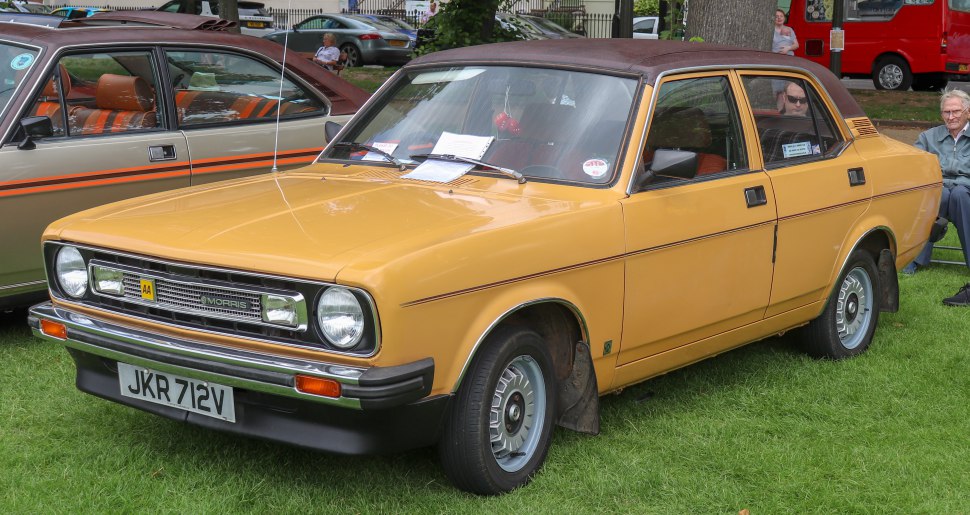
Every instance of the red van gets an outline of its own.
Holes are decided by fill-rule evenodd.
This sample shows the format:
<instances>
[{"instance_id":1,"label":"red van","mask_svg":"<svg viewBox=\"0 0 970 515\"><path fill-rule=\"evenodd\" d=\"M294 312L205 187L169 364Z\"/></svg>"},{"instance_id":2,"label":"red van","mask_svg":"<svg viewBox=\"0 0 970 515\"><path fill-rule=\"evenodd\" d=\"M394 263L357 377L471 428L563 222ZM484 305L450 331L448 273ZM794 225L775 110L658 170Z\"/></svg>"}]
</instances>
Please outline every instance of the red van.
<instances>
[{"instance_id":1,"label":"red van","mask_svg":"<svg viewBox=\"0 0 970 515\"><path fill-rule=\"evenodd\" d=\"M845 48L842 57L842 75L855 78L871 77L877 89L932 91L942 89L950 79L970 80L970 0L844 0L845 10L844 24ZM795 54L829 66L829 34L831 27L832 0L791 0L788 25L794 29L801 45Z\"/></svg>"}]
</instances>

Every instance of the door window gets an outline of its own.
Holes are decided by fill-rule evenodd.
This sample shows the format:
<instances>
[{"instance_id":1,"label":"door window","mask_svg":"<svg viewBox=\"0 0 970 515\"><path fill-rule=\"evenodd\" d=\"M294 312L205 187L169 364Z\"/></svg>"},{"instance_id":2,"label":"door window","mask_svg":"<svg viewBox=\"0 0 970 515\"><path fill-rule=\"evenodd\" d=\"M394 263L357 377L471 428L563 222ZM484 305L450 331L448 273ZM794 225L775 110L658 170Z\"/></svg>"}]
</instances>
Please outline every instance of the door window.
<instances>
[{"instance_id":1,"label":"door window","mask_svg":"<svg viewBox=\"0 0 970 515\"><path fill-rule=\"evenodd\" d=\"M766 167L823 158L838 152L841 147L843 140L835 126L833 118L813 87L803 79L788 77L745 76L742 80L748 95L756 121L760 142Z\"/></svg>"},{"instance_id":2,"label":"door window","mask_svg":"<svg viewBox=\"0 0 970 515\"><path fill-rule=\"evenodd\" d=\"M32 105L29 116L47 116L51 119L55 136L89 136L152 130L162 127L162 116L158 110L157 83L155 75L152 54L146 51L76 54L61 58Z\"/></svg>"},{"instance_id":3,"label":"door window","mask_svg":"<svg viewBox=\"0 0 970 515\"><path fill-rule=\"evenodd\" d=\"M711 76L667 81L660 86L645 148L644 161L651 170L658 151L688 151L697 154L692 170L672 176L661 174L651 180L650 185L667 184L673 181L748 169L748 161L745 150L737 107L727 76Z\"/></svg>"},{"instance_id":4,"label":"door window","mask_svg":"<svg viewBox=\"0 0 970 515\"><path fill-rule=\"evenodd\" d=\"M316 115L329 113L329 105L289 79L282 79L282 89L280 72L264 63L248 57L235 54L203 51L170 51L166 53L173 85L177 117L180 127L188 127L217 123L251 123L277 119L277 110L281 118L305 115Z\"/></svg>"}]
</instances>

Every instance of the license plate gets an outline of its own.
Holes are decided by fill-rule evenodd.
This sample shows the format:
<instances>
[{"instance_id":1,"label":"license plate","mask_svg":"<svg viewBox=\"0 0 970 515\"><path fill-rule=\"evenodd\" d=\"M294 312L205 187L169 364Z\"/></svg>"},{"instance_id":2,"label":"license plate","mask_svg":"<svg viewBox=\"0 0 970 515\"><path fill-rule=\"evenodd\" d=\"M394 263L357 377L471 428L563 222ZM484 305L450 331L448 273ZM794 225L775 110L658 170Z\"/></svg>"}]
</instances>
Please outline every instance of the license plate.
<instances>
[{"instance_id":1,"label":"license plate","mask_svg":"<svg viewBox=\"0 0 970 515\"><path fill-rule=\"evenodd\" d=\"M121 395L154 403L178 408L230 422L235 422L233 388L209 382L196 380L118 362L118 368Z\"/></svg>"},{"instance_id":2,"label":"license plate","mask_svg":"<svg viewBox=\"0 0 970 515\"><path fill-rule=\"evenodd\" d=\"M249 21L245 23L248 28L264 28L267 24L264 22Z\"/></svg>"},{"instance_id":3,"label":"license plate","mask_svg":"<svg viewBox=\"0 0 970 515\"><path fill-rule=\"evenodd\" d=\"M404 47L408 46L409 42L408 41L394 40L389 40L390 47L391 46L400 47Z\"/></svg>"}]
</instances>

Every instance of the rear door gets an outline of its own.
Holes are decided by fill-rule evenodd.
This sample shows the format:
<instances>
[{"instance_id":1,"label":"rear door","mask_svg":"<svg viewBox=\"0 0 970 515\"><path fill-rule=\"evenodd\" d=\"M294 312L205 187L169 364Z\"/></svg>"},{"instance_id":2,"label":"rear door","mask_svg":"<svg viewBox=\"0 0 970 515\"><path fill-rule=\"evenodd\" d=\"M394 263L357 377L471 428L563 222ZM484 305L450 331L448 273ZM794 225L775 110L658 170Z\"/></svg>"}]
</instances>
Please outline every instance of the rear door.
<instances>
[{"instance_id":1,"label":"rear door","mask_svg":"<svg viewBox=\"0 0 970 515\"><path fill-rule=\"evenodd\" d=\"M755 117L765 169L774 189L778 206L778 226L775 274L767 316L771 316L824 299L831 285L833 273L839 266L836 260L841 249L853 243L845 241L853 224L868 209L873 187L866 182L864 163L848 139L844 126L836 122L842 118L835 116L832 101L819 93L825 91L805 77L792 74L751 72L741 76L745 92Z\"/></svg>"},{"instance_id":2,"label":"rear door","mask_svg":"<svg viewBox=\"0 0 970 515\"><path fill-rule=\"evenodd\" d=\"M155 55L150 47L63 55L49 71L42 87L21 117L48 115L54 128L53 136L35 139L36 148L19 150L15 141L6 141L0 151L0 233L4 238L0 271L0 295L44 287L44 276L40 246L40 234L51 221L69 214L101 204L155 192L189 185L189 163L185 136L170 128L158 94L159 75Z\"/></svg>"},{"instance_id":3,"label":"rear door","mask_svg":"<svg viewBox=\"0 0 970 515\"><path fill-rule=\"evenodd\" d=\"M192 185L271 171L275 163L278 171L310 164L326 144L323 121L329 114L329 101L288 74L283 80L281 93L281 72L277 66L254 56L220 50L168 49L164 51L169 68L175 107L173 116L186 138L192 165Z\"/></svg>"}]
</instances>

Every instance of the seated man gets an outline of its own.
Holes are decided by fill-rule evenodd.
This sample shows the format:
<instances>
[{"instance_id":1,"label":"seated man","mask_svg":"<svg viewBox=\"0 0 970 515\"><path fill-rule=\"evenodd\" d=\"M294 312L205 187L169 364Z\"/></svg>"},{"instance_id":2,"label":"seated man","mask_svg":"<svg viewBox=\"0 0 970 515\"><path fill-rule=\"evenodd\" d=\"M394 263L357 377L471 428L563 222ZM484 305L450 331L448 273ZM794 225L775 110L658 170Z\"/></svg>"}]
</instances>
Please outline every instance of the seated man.
<instances>
[{"instance_id":1,"label":"seated man","mask_svg":"<svg viewBox=\"0 0 970 515\"><path fill-rule=\"evenodd\" d=\"M941 113L944 124L930 129L920 134L914 146L937 155L943 173L943 186L942 197L939 209L939 216L951 221L957 230L967 266L970 267L970 252L967 252L967 244L970 239L970 136L967 132L970 120L970 95L960 90L951 90L943 93L941 100ZM911 274L930 263L933 242L929 242L917 258L903 269L904 273Z\"/></svg>"},{"instance_id":2,"label":"seated man","mask_svg":"<svg viewBox=\"0 0 970 515\"><path fill-rule=\"evenodd\" d=\"M781 93L780 106L779 110L781 114L795 116L807 116L808 106L808 98L804 89L798 84L794 82L788 82Z\"/></svg>"},{"instance_id":3,"label":"seated man","mask_svg":"<svg viewBox=\"0 0 970 515\"><path fill-rule=\"evenodd\" d=\"M338 71L344 69L341 60L345 63L347 58L346 53L342 53L336 46L336 36L332 33L325 33L322 39L323 46L320 47L314 56L313 61L331 71Z\"/></svg>"}]
</instances>

